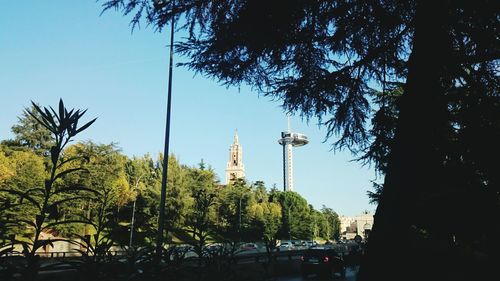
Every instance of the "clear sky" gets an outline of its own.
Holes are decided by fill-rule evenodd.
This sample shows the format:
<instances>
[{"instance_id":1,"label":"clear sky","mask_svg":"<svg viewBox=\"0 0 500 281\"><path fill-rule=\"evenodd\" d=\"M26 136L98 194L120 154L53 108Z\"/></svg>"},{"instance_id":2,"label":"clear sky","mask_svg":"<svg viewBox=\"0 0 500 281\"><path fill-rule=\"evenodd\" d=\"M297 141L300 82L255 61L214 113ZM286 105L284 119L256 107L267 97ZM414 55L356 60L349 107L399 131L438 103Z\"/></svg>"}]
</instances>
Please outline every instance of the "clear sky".
<instances>
[{"instance_id":1,"label":"clear sky","mask_svg":"<svg viewBox=\"0 0 500 281\"><path fill-rule=\"evenodd\" d=\"M80 135L80 139L104 143L117 142L125 154L138 156L148 153L155 156L163 150L168 70L168 32L157 33L150 27L143 26L131 33L129 19L114 11L108 11L100 17L100 3L88 0L50 0L44 1L28 0L22 1L0 0L0 69L0 139L12 138L10 127L17 122L17 117L32 100L44 106L55 106L61 97L69 108L88 108L87 118L98 117L96 123ZM213 168L223 183L229 148L236 128L243 148L243 161L249 181L263 180L269 188L274 184L282 189L282 149L277 142L281 131L286 129L287 121L279 102L262 96L246 87L226 88L215 81L181 68L174 68L171 138L170 151L176 155L183 164L196 165L202 159ZM349 152L331 152L332 139L325 142L326 128L318 128L316 120L305 121L294 115L291 122L292 130L306 134L310 140L309 144L294 150L294 188L318 210L324 204L342 215L354 216L365 210L374 211L375 206L369 204L366 194L376 176L374 170L351 161L353 157ZM183 58L175 57L177 62Z\"/></svg>"}]
</instances>

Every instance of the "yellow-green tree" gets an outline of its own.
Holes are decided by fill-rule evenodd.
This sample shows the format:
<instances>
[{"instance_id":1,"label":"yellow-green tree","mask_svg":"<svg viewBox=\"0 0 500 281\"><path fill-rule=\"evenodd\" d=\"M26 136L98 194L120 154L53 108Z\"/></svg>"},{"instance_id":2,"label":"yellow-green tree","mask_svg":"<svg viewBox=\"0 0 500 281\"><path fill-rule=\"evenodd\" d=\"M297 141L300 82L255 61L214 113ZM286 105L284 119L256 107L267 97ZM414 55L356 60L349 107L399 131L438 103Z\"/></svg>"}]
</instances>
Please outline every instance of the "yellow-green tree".
<instances>
[{"instance_id":1,"label":"yellow-green tree","mask_svg":"<svg viewBox=\"0 0 500 281\"><path fill-rule=\"evenodd\" d=\"M43 185L46 172L43 158L31 151L27 151L9 150L8 152L0 151L0 170L2 170L0 178L0 201L13 206L4 210L2 216L6 220L6 224L2 227L7 235L16 235L22 240L31 238L34 233L32 228L27 228L20 222L26 220L31 221L38 211L32 204L27 204L29 199L25 199L23 195L34 187ZM29 192L30 198L38 201L42 200L41 196L35 192Z\"/></svg>"},{"instance_id":2,"label":"yellow-green tree","mask_svg":"<svg viewBox=\"0 0 500 281\"><path fill-rule=\"evenodd\" d=\"M32 102L36 115L27 109L25 112L35 119L38 123L50 131L54 139L54 143L49 152L48 172L45 176L43 183L33 182L26 182L22 190L9 189L5 188L0 191L19 197L19 201L31 206L34 210L30 217L25 219L16 218L18 222L24 226L26 233L33 233L28 241L16 241L22 245L27 265L23 273L24 280L35 280L40 266L37 250L47 245L51 245L53 240L41 238L41 233L57 226L72 223L72 220L60 219L60 208L62 204L84 198L86 194L81 194L89 190L83 186L65 186L59 184L60 179L68 174L82 170L84 168L65 169L66 165L75 159L64 159L63 154L66 145L78 134L90 126L96 119L79 126L78 123L86 111L72 109L68 111L61 98L57 111L51 107L42 109Z\"/></svg>"},{"instance_id":3,"label":"yellow-green tree","mask_svg":"<svg viewBox=\"0 0 500 281\"><path fill-rule=\"evenodd\" d=\"M272 202L264 201L257 203L253 204L249 209L250 210L249 215L255 228L256 237L260 237L258 238L265 243L267 253L271 253L276 247L279 231L282 224L281 220L282 216L282 210L281 205L277 202Z\"/></svg>"},{"instance_id":4,"label":"yellow-green tree","mask_svg":"<svg viewBox=\"0 0 500 281\"><path fill-rule=\"evenodd\" d=\"M130 186L125 169L127 159L114 144L96 144L90 141L74 144L66 150L64 155L65 159L75 159L72 164L73 165L85 168L79 172L70 174L63 178L66 185L83 185L95 192L95 196L90 200L83 200L79 202L79 208L75 208L74 204L70 205L65 205L67 212L77 216L88 222L82 232L78 233L80 235L93 235L99 233L94 242L98 243L97 239L113 240L118 240L123 243L127 241L126 227L121 228L119 215L120 209L134 198L134 193Z\"/></svg>"}]
</instances>

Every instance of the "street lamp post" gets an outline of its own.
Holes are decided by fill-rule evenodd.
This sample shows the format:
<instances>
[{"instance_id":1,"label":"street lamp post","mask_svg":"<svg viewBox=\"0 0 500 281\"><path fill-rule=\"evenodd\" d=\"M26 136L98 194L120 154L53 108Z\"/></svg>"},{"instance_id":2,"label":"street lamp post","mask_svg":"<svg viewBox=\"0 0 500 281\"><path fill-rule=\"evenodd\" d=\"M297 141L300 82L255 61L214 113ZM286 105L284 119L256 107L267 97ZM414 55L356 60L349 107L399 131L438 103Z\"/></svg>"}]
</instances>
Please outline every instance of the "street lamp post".
<instances>
[{"instance_id":1,"label":"street lamp post","mask_svg":"<svg viewBox=\"0 0 500 281\"><path fill-rule=\"evenodd\" d=\"M242 199L243 195L241 194L240 193L239 202L239 219L238 230L239 242L241 243L241 231L242 215L242 211L241 213L242 205Z\"/></svg>"},{"instance_id":2,"label":"street lamp post","mask_svg":"<svg viewBox=\"0 0 500 281\"><path fill-rule=\"evenodd\" d=\"M167 106L166 119L165 134L163 167L162 176L160 200L158 224L158 228L156 240L156 254L155 259L156 263L160 262L162 254L164 235L165 207L166 199L166 189L168 173L168 167L169 147L171 110L172 90L172 82L173 60L173 55L174 51L173 47L174 41L174 34L175 12L175 2L172 2L172 10L170 42L170 51L169 64L168 83Z\"/></svg>"},{"instance_id":3,"label":"street lamp post","mask_svg":"<svg viewBox=\"0 0 500 281\"><path fill-rule=\"evenodd\" d=\"M134 227L135 213L137 197L134 201L133 205L133 209L131 221L131 228L130 233L129 246L131 249L133 242L133 237Z\"/></svg>"},{"instance_id":4,"label":"street lamp post","mask_svg":"<svg viewBox=\"0 0 500 281\"><path fill-rule=\"evenodd\" d=\"M239 231L241 234L241 204L242 198L240 195L239 202Z\"/></svg>"},{"instance_id":5,"label":"street lamp post","mask_svg":"<svg viewBox=\"0 0 500 281\"><path fill-rule=\"evenodd\" d=\"M137 194L134 200L131 222L130 234L129 243L129 247L132 247L133 241L134 224L135 220L135 212L136 208ZM141 174L136 181L133 191L137 191L138 185L139 184L142 177L147 174L143 173L145 174Z\"/></svg>"},{"instance_id":6,"label":"street lamp post","mask_svg":"<svg viewBox=\"0 0 500 281\"><path fill-rule=\"evenodd\" d=\"M332 230L331 235L332 241L334 240L335 232L335 219L332 215Z\"/></svg>"},{"instance_id":7,"label":"street lamp post","mask_svg":"<svg viewBox=\"0 0 500 281\"><path fill-rule=\"evenodd\" d=\"M289 232L288 230L289 234L289 237L290 247L292 246L291 233L291 228L290 213L291 206L289 206L288 209L288 220Z\"/></svg>"}]
</instances>

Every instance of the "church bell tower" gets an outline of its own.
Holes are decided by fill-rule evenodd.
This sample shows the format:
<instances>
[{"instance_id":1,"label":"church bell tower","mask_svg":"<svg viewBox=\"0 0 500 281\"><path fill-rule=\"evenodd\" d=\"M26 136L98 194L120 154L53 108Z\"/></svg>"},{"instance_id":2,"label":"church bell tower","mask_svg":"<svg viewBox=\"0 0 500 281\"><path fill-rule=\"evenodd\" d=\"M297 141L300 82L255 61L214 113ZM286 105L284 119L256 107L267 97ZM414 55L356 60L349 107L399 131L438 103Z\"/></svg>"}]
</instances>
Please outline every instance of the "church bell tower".
<instances>
[{"instance_id":1,"label":"church bell tower","mask_svg":"<svg viewBox=\"0 0 500 281\"><path fill-rule=\"evenodd\" d=\"M235 180L239 178L245 178L245 171L244 166L242 160L242 148L239 142L237 131L236 130L234 137L233 143L229 149L229 160L227 164L226 170L225 181L226 185Z\"/></svg>"}]
</instances>

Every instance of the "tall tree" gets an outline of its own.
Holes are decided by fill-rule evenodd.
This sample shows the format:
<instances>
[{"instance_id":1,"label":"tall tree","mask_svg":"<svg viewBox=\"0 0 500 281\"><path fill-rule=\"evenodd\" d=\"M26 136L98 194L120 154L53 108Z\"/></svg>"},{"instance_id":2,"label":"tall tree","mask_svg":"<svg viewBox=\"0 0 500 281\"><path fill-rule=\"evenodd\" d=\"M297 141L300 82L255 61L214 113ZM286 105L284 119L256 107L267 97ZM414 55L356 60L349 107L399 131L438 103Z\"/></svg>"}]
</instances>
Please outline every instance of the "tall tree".
<instances>
[{"instance_id":1,"label":"tall tree","mask_svg":"<svg viewBox=\"0 0 500 281\"><path fill-rule=\"evenodd\" d=\"M0 186L2 186L4 182L16 174L13 167L12 166L11 162L6 156L2 145L0 145Z\"/></svg>"},{"instance_id":2,"label":"tall tree","mask_svg":"<svg viewBox=\"0 0 500 281\"><path fill-rule=\"evenodd\" d=\"M185 230L192 235L192 243L194 250L198 255L200 257L198 266L200 266L202 262L202 258L206 257L205 247L211 235L215 234L215 211L214 209L217 191L216 186L215 173L210 169L206 169L201 161L199 169L193 168L190 169L191 180L189 183L193 204L191 209L186 218L186 226Z\"/></svg>"},{"instance_id":3,"label":"tall tree","mask_svg":"<svg viewBox=\"0 0 500 281\"><path fill-rule=\"evenodd\" d=\"M282 213L282 226L280 232L280 239L302 239L307 240L311 239L312 233L312 224L313 222L311 214L310 207L305 199L297 193L292 191L280 192L279 202L280 202Z\"/></svg>"},{"instance_id":4,"label":"tall tree","mask_svg":"<svg viewBox=\"0 0 500 281\"><path fill-rule=\"evenodd\" d=\"M41 114L36 111L34 104L28 109L18 118L18 124L12 126L12 131L15 136L14 140L5 142L12 146L23 147L30 149L38 154L47 156L50 149L54 144L54 139L51 133L48 129L38 122L36 118L41 119Z\"/></svg>"},{"instance_id":5,"label":"tall tree","mask_svg":"<svg viewBox=\"0 0 500 281\"><path fill-rule=\"evenodd\" d=\"M360 280L399 280L405 272L419 272L408 279L428 278L432 269L444 274L434 278L444 278L448 272L466 270L462 265L450 263L438 269L435 260L425 258L431 250L436 256L449 254L454 250L451 246L446 250L431 243L450 244L459 236L462 241L483 240L493 241L500 231L498 227L488 233L480 233L468 238L456 221L450 221L447 209L458 210L463 206L450 195L457 193L472 194L469 211L482 214L486 221L499 211L499 184L492 172L495 168L489 161L491 156L500 154L496 145L490 146L491 154L483 153L480 140L470 138L472 132L499 140L495 118L500 110L498 72L500 54L498 32L499 11L495 1L488 0L470 1L359 1L355 0L333 1L265 1L261 0L211 1L186 0L172 1L105 0L104 9L117 8L126 14L137 12L132 22L135 26L140 20L141 12L147 13L147 20L161 30L172 17L182 16L186 23L182 27L188 29L188 39L178 45L177 50L191 59L186 65L194 70L218 79L226 85L250 84L263 93L283 100L287 111L298 111L305 117L317 116L328 129L328 136L338 135L335 147L357 150L370 144L365 124L370 114L371 85L379 85L384 93L396 82L404 82L404 92L400 100L398 120L388 158L383 190L376 213L368 254L361 269ZM389 270L384 263L394 251L402 255ZM457 181L454 176L460 171L467 171L467 184ZM453 108L469 117L468 121L450 113ZM497 256L493 249L485 253L491 262ZM407 244L406 252L398 252L399 244ZM415 271L415 264L427 263ZM490 114L475 109L486 108ZM482 100L490 100L488 108ZM449 146L451 140L458 145Z\"/></svg>"},{"instance_id":6,"label":"tall tree","mask_svg":"<svg viewBox=\"0 0 500 281\"><path fill-rule=\"evenodd\" d=\"M125 171L133 197L131 202L125 205L120 213L121 217L128 222L128 230L130 231L129 242L130 245L142 245L150 243L154 236L154 231L157 227L158 215L158 207L156 203L158 200L160 184L159 176L161 172L155 162L148 154L141 157L134 156L132 159L128 159L125 165Z\"/></svg>"},{"instance_id":7,"label":"tall tree","mask_svg":"<svg viewBox=\"0 0 500 281\"><path fill-rule=\"evenodd\" d=\"M68 216L74 216L83 217L90 223L85 226L83 235L93 235L97 233L101 236L96 238L95 243L105 245L101 242L112 239L121 244L128 244L129 239L128 230L125 226L122 226L120 211L127 203L133 200L134 192L131 188L126 175L126 169L127 157L121 153L115 144L97 144L91 141L85 141L66 148L64 155L64 159L76 159L66 169L71 169L76 166L85 168L82 171L62 177L66 185L73 185L78 184L83 185L96 192L93 200L83 200L79 202L79 208L75 208L74 203L65 205L65 210Z\"/></svg>"},{"instance_id":8,"label":"tall tree","mask_svg":"<svg viewBox=\"0 0 500 281\"><path fill-rule=\"evenodd\" d=\"M328 239L338 240L340 236L340 221L337 213L332 210L333 209L326 207L324 204L321 209L321 211L326 221L327 227L326 231L328 232Z\"/></svg>"},{"instance_id":9,"label":"tall tree","mask_svg":"<svg viewBox=\"0 0 500 281\"><path fill-rule=\"evenodd\" d=\"M43 158L32 151L22 151L12 150L5 156L6 173L2 176L4 180L0 180L0 198L4 201L14 204L18 203L17 207L6 209L4 214L9 218L9 228L7 232L10 235L19 235L25 239L29 239L34 235L33 230L18 222L25 220L31 220L40 211L33 205L28 203L20 195L24 194L35 187L43 185L46 172ZM44 198L34 192L31 195L33 199L40 201Z\"/></svg>"},{"instance_id":10,"label":"tall tree","mask_svg":"<svg viewBox=\"0 0 500 281\"><path fill-rule=\"evenodd\" d=\"M228 242L236 242L251 241L252 237L251 224L251 219L249 215L249 211L252 205L256 203L251 187L242 179L237 179L237 180L227 185L219 192L217 209L218 209L219 230L221 234L228 239Z\"/></svg>"},{"instance_id":11,"label":"tall tree","mask_svg":"<svg viewBox=\"0 0 500 281\"><path fill-rule=\"evenodd\" d=\"M189 180L188 176L189 172L188 168L180 164L175 156L171 155L168 162L169 168L168 166L169 175L167 184L166 217L165 219L167 224L165 229L168 231L170 229L178 229L185 224L185 220L190 208L192 207L193 201L190 196L191 194L189 187Z\"/></svg>"},{"instance_id":12,"label":"tall tree","mask_svg":"<svg viewBox=\"0 0 500 281\"><path fill-rule=\"evenodd\" d=\"M279 237L279 231L281 227L282 221L281 219L282 215L281 205L277 202L267 201L261 201L250 206L249 211L249 216L251 219L251 223L254 231L253 240L260 240L264 242L266 248L267 258L267 262L264 263L266 276L269 273L270 267L274 266L276 261L273 255L277 247L277 241Z\"/></svg>"},{"instance_id":13,"label":"tall tree","mask_svg":"<svg viewBox=\"0 0 500 281\"><path fill-rule=\"evenodd\" d=\"M282 213L281 206L276 202L261 202L254 205L253 210L253 219L257 222L262 238L265 243L266 247L266 251L269 253L273 251L276 247L276 242L278 238L278 232L281 226L281 221Z\"/></svg>"}]
</instances>

